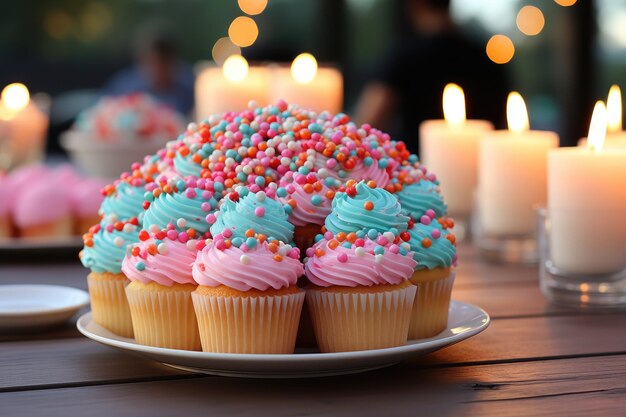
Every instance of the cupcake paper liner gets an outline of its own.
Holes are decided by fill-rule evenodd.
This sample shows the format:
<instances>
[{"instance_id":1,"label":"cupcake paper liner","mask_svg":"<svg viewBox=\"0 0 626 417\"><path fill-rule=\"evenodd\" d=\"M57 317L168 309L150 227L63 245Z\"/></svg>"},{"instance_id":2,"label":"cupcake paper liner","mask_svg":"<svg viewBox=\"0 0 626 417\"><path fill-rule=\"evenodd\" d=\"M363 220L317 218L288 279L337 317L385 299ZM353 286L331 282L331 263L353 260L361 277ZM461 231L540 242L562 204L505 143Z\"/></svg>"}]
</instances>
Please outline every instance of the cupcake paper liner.
<instances>
[{"instance_id":1,"label":"cupcake paper liner","mask_svg":"<svg viewBox=\"0 0 626 417\"><path fill-rule=\"evenodd\" d=\"M455 273L451 273L439 279L416 283L417 291L413 307L411 321L409 331L409 339L421 339L435 336L447 328L450 300L455 277ZM411 281L415 284L417 281L412 278Z\"/></svg>"},{"instance_id":2,"label":"cupcake paper liner","mask_svg":"<svg viewBox=\"0 0 626 417\"><path fill-rule=\"evenodd\" d=\"M197 323L190 294L195 290L196 286L189 284L175 284L171 287L163 286L156 283L145 284L135 281L126 287L126 292L130 308L136 342L144 345L174 349L191 350L200 350L200 342Z\"/></svg>"},{"instance_id":3,"label":"cupcake paper liner","mask_svg":"<svg viewBox=\"0 0 626 417\"><path fill-rule=\"evenodd\" d=\"M387 348L406 344L412 305L415 297L416 287L412 285L402 285L387 287L378 292L356 292L352 293L343 291L334 292L328 289L307 289L307 298L318 346L321 352L335 352L365 350Z\"/></svg>"},{"instance_id":4,"label":"cupcake paper liner","mask_svg":"<svg viewBox=\"0 0 626 417\"><path fill-rule=\"evenodd\" d=\"M192 298L198 322L203 351L208 352L264 354L291 354L294 350L299 320L305 295L304 291L293 294L247 297L210 295L193 293Z\"/></svg>"},{"instance_id":5,"label":"cupcake paper liner","mask_svg":"<svg viewBox=\"0 0 626 417\"><path fill-rule=\"evenodd\" d=\"M91 272L87 277L91 303L92 315L94 321L116 334L123 337L133 338L133 329L131 316L125 292L125 288L129 281L124 274L100 273Z\"/></svg>"}]
</instances>

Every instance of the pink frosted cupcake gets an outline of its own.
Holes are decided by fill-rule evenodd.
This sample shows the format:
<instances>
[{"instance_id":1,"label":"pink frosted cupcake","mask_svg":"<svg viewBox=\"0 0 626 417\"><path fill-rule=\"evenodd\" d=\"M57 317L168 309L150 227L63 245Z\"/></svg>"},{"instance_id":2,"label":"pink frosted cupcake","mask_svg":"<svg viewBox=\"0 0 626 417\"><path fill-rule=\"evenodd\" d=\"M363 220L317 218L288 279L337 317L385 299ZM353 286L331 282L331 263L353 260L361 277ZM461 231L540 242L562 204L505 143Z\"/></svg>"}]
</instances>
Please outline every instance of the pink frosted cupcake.
<instances>
[{"instance_id":1,"label":"pink frosted cupcake","mask_svg":"<svg viewBox=\"0 0 626 417\"><path fill-rule=\"evenodd\" d=\"M298 249L278 241L266 242L264 236L251 234L245 239L234 237L230 229L225 229L222 233L215 236L215 240L198 253L193 269L193 276L199 286L192 296L198 322L203 351L210 352L267 354L293 354L300 315L305 295L296 285L298 278L303 272Z\"/></svg>"},{"instance_id":2,"label":"pink frosted cupcake","mask_svg":"<svg viewBox=\"0 0 626 417\"><path fill-rule=\"evenodd\" d=\"M340 233L334 235L330 232L325 233L324 238L307 251L305 266L306 275L312 284L307 289L307 300L319 349L323 352L334 352L378 349L404 345L407 340L412 307L416 289L409 280L416 264L406 243L391 231L377 235L372 230L370 238L362 232Z\"/></svg>"},{"instance_id":3,"label":"pink frosted cupcake","mask_svg":"<svg viewBox=\"0 0 626 417\"><path fill-rule=\"evenodd\" d=\"M14 221L19 231L19 235L24 238L68 237L73 235L73 223L69 193L62 187L56 187L40 179L29 183L17 191L17 195L13 204Z\"/></svg>"},{"instance_id":4,"label":"pink frosted cupcake","mask_svg":"<svg viewBox=\"0 0 626 417\"><path fill-rule=\"evenodd\" d=\"M156 233L150 239L145 231L140 234L141 242L130 247L122 264L122 270L131 282L125 289L131 313L135 338L138 343L146 345L167 348L189 350L201 350L197 324L190 294L197 288L191 272L191 266L196 257L197 247L204 245L204 240L196 241L194 231L177 232L171 224L167 229Z\"/></svg>"},{"instance_id":5,"label":"pink frosted cupcake","mask_svg":"<svg viewBox=\"0 0 626 417\"><path fill-rule=\"evenodd\" d=\"M98 213L101 204L104 198L102 190L106 185L105 181L93 179L86 179L78 181L71 191L70 195L72 210L74 217L74 233L78 235L84 233L94 224L99 223L101 217Z\"/></svg>"}]
</instances>

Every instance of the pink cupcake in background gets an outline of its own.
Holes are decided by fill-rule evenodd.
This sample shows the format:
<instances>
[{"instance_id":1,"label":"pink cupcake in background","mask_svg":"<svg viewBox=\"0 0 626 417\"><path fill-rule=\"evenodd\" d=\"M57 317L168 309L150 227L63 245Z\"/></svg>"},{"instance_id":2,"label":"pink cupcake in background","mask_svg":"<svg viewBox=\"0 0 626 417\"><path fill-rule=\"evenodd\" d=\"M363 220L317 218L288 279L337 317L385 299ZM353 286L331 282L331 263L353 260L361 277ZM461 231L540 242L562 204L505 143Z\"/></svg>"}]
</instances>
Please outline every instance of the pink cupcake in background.
<instances>
[{"instance_id":1,"label":"pink cupcake in background","mask_svg":"<svg viewBox=\"0 0 626 417\"><path fill-rule=\"evenodd\" d=\"M69 237L73 235L73 224L70 195L63 187L45 182L39 178L35 181L31 181L14 191L17 193L13 206L14 221L20 237L25 238Z\"/></svg>"},{"instance_id":2,"label":"pink cupcake in background","mask_svg":"<svg viewBox=\"0 0 626 417\"><path fill-rule=\"evenodd\" d=\"M166 229L156 232L150 238L147 231L142 231L139 236L140 242L128 248L128 252L122 264L122 270L131 282L125 289L131 313L135 338L137 342L146 345L173 349L200 350L200 339L191 296L197 285L192 276L192 265L196 258L197 249L205 244L204 240L194 240L197 236L193 228L179 233L171 223Z\"/></svg>"},{"instance_id":3,"label":"pink cupcake in background","mask_svg":"<svg viewBox=\"0 0 626 417\"><path fill-rule=\"evenodd\" d=\"M78 181L70 191L71 206L74 219L74 233L77 235L85 234L92 225L100 222L101 217L98 213L101 204L104 198L101 190L107 185L105 180L91 179L84 179Z\"/></svg>"},{"instance_id":4,"label":"pink cupcake in background","mask_svg":"<svg viewBox=\"0 0 626 417\"><path fill-rule=\"evenodd\" d=\"M11 229L10 201L7 197L9 193L9 189L10 187L8 178L0 174L0 238L7 238L11 237L12 233Z\"/></svg>"}]
</instances>

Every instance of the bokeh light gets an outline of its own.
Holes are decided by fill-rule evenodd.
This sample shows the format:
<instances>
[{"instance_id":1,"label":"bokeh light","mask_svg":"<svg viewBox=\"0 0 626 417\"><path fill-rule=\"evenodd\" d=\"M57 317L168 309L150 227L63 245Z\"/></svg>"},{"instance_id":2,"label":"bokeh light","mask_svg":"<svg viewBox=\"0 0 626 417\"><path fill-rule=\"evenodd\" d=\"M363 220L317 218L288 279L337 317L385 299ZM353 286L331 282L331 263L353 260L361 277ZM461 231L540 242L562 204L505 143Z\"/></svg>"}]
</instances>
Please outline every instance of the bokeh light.
<instances>
[{"instance_id":1,"label":"bokeh light","mask_svg":"<svg viewBox=\"0 0 626 417\"><path fill-rule=\"evenodd\" d=\"M235 55L241 55L241 49L236 45L227 37L222 37L217 40L214 45L212 49L212 56L213 60L217 65L222 66L228 57Z\"/></svg>"},{"instance_id":2,"label":"bokeh light","mask_svg":"<svg viewBox=\"0 0 626 417\"><path fill-rule=\"evenodd\" d=\"M248 62L243 56L239 55L232 55L225 60L222 70L225 77L229 80L233 82L239 82L246 78L249 68Z\"/></svg>"},{"instance_id":3,"label":"bokeh light","mask_svg":"<svg viewBox=\"0 0 626 417\"><path fill-rule=\"evenodd\" d=\"M228 30L229 37L234 44L240 47L247 47L253 44L256 40L258 36L258 28L254 20L249 17L241 16L234 19Z\"/></svg>"},{"instance_id":4,"label":"bokeh light","mask_svg":"<svg viewBox=\"0 0 626 417\"><path fill-rule=\"evenodd\" d=\"M18 112L27 106L30 100L30 95L28 90L26 86L20 83L13 83L6 86L2 91L1 96L2 104L8 109L14 112Z\"/></svg>"},{"instance_id":5,"label":"bokeh light","mask_svg":"<svg viewBox=\"0 0 626 417\"><path fill-rule=\"evenodd\" d=\"M577 1L578 0L553 0L558 4L566 7L574 5Z\"/></svg>"},{"instance_id":6,"label":"bokeh light","mask_svg":"<svg viewBox=\"0 0 626 417\"><path fill-rule=\"evenodd\" d=\"M517 13L516 23L519 30L526 35L531 36L539 34L542 30L545 23L545 19L543 13L539 8L532 6L525 6Z\"/></svg>"},{"instance_id":7,"label":"bokeh light","mask_svg":"<svg viewBox=\"0 0 626 417\"><path fill-rule=\"evenodd\" d=\"M70 15L62 10L58 10L49 12L44 18L43 25L47 34L52 38L56 40L61 40L67 37L72 31L74 23Z\"/></svg>"},{"instance_id":8,"label":"bokeh light","mask_svg":"<svg viewBox=\"0 0 626 417\"><path fill-rule=\"evenodd\" d=\"M510 38L504 35L499 34L491 37L487 44L486 48L486 52L489 58L494 62L498 64L505 64L509 62L513 57L515 52L515 48Z\"/></svg>"},{"instance_id":9,"label":"bokeh light","mask_svg":"<svg viewBox=\"0 0 626 417\"><path fill-rule=\"evenodd\" d=\"M238 0L238 4L241 10L245 13L249 15L257 15L263 12L267 6L268 0Z\"/></svg>"},{"instance_id":10,"label":"bokeh light","mask_svg":"<svg viewBox=\"0 0 626 417\"><path fill-rule=\"evenodd\" d=\"M302 53L295 58L291 66L291 74L294 79L298 82L303 84L311 82L314 78L317 72L318 65L316 60L314 56L309 53Z\"/></svg>"}]
</instances>

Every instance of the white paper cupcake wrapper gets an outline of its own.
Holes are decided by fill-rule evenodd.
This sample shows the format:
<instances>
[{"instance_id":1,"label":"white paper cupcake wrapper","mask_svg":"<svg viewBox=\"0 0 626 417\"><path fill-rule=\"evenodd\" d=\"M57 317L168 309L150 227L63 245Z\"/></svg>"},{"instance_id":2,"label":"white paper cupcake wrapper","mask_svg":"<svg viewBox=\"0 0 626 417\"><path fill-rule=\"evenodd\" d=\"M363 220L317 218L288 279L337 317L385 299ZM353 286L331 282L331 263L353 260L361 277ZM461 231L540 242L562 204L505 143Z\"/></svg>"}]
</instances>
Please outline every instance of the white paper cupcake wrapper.
<instances>
[{"instance_id":1,"label":"white paper cupcake wrapper","mask_svg":"<svg viewBox=\"0 0 626 417\"><path fill-rule=\"evenodd\" d=\"M409 339L420 339L432 337L438 334L447 328L450 300L455 277L455 273L450 273L447 277L433 281L426 282L417 284L417 291L413 307L410 327L409 330Z\"/></svg>"},{"instance_id":2,"label":"white paper cupcake wrapper","mask_svg":"<svg viewBox=\"0 0 626 417\"><path fill-rule=\"evenodd\" d=\"M197 323L191 297L192 289L172 289L165 287L166 291L157 291L141 288L142 283L136 287L134 282L126 290L132 317L135 339L139 343L144 345L174 349L191 350L200 350L200 342Z\"/></svg>"},{"instance_id":3,"label":"white paper cupcake wrapper","mask_svg":"<svg viewBox=\"0 0 626 417\"><path fill-rule=\"evenodd\" d=\"M401 288L383 290L377 293L356 293L334 292L326 290L307 290L307 300L319 349L323 352L335 352L377 349L403 345L406 343L412 305L415 297L416 287L412 285Z\"/></svg>"},{"instance_id":4,"label":"white paper cupcake wrapper","mask_svg":"<svg viewBox=\"0 0 626 417\"><path fill-rule=\"evenodd\" d=\"M192 297L200 332L203 351L227 353L286 354L293 353L300 316L305 295L304 290L299 293L273 296L245 297L211 296L193 293Z\"/></svg>"},{"instance_id":5,"label":"white paper cupcake wrapper","mask_svg":"<svg viewBox=\"0 0 626 417\"><path fill-rule=\"evenodd\" d=\"M124 337L133 338L133 333L132 320L125 292L125 287L129 283L128 279L113 275L109 277L98 275L99 278L94 277L93 273L88 276L88 284L91 302L92 316L95 322L106 328L117 335Z\"/></svg>"}]
</instances>

